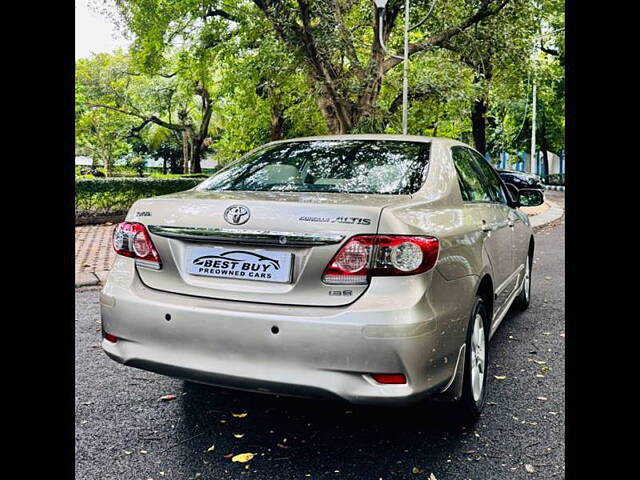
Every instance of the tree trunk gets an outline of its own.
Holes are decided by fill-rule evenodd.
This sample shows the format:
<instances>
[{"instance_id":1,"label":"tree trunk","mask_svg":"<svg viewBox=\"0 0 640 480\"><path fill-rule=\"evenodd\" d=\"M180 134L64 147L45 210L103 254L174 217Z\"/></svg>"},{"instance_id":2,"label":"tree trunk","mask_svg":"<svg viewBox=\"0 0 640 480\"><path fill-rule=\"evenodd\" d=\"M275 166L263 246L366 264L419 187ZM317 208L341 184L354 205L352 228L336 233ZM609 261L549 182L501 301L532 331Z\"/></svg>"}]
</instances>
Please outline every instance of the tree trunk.
<instances>
[{"instance_id":1,"label":"tree trunk","mask_svg":"<svg viewBox=\"0 0 640 480\"><path fill-rule=\"evenodd\" d=\"M185 128L182 133L182 141L183 145L182 154L182 166L183 174L187 174L190 173L189 168L189 162L190 156L189 147L190 141L189 137L189 133Z\"/></svg>"},{"instance_id":2,"label":"tree trunk","mask_svg":"<svg viewBox=\"0 0 640 480\"><path fill-rule=\"evenodd\" d=\"M284 124L285 120L281 105L278 98L278 101L273 103L271 109L271 120L270 139L271 141L280 140L284 138Z\"/></svg>"},{"instance_id":3,"label":"tree trunk","mask_svg":"<svg viewBox=\"0 0 640 480\"><path fill-rule=\"evenodd\" d=\"M472 132L474 144L477 151L484 155L486 152L486 119L485 115L487 111L487 106L484 99L474 101L471 116L472 124Z\"/></svg>"},{"instance_id":4,"label":"tree trunk","mask_svg":"<svg viewBox=\"0 0 640 480\"><path fill-rule=\"evenodd\" d=\"M105 170L105 174L108 178L112 176L112 162L110 158L105 156L103 162Z\"/></svg>"},{"instance_id":5,"label":"tree trunk","mask_svg":"<svg viewBox=\"0 0 640 480\"><path fill-rule=\"evenodd\" d=\"M330 133L335 135L349 133L345 128L344 122L342 122L337 114L336 109L332 100L329 96L323 95L318 98L317 103L325 120L325 122Z\"/></svg>"},{"instance_id":6,"label":"tree trunk","mask_svg":"<svg viewBox=\"0 0 640 480\"><path fill-rule=\"evenodd\" d=\"M204 149L204 139L197 137L199 138L195 138L192 144L191 157L191 173L202 173L201 164L201 160L203 155Z\"/></svg>"}]
</instances>

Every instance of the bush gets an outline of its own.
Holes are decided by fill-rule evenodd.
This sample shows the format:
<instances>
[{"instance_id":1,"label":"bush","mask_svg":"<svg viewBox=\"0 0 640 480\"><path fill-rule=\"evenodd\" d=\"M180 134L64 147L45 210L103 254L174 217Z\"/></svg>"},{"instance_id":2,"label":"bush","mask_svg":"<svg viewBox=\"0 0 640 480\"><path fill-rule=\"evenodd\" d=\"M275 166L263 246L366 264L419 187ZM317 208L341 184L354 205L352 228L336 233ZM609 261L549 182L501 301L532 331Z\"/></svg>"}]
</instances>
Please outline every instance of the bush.
<instances>
[{"instance_id":1,"label":"bush","mask_svg":"<svg viewBox=\"0 0 640 480\"><path fill-rule=\"evenodd\" d=\"M190 189L202 182L203 178L126 178L97 178L89 179L77 178L75 185L75 197L76 217L89 217L112 216L125 214L135 201L144 198L173 193Z\"/></svg>"},{"instance_id":2,"label":"bush","mask_svg":"<svg viewBox=\"0 0 640 480\"><path fill-rule=\"evenodd\" d=\"M139 177L143 177L144 172L146 165L146 160L140 157L135 157L133 158L128 160L128 167L133 168Z\"/></svg>"},{"instance_id":3,"label":"bush","mask_svg":"<svg viewBox=\"0 0 640 480\"><path fill-rule=\"evenodd\" d=\"M204 173L182 174L163 174L160 172L153 172L149 175L151 179L152 178L161 178L159 179L168 178L189 178L200 179L202 180L210 177L211 174Z\"/></svg>"}]
</instances>

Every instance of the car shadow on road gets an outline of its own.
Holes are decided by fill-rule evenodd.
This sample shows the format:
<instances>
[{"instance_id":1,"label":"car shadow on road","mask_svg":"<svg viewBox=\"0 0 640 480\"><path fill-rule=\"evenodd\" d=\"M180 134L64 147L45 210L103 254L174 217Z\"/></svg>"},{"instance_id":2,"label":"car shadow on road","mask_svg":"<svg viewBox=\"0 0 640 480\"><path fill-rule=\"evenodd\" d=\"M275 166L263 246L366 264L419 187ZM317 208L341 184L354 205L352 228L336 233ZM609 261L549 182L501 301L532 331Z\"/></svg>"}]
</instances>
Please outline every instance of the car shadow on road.
<instances>
[{"instance_id":1,"label":"car shadow on road","mask_svg":"<svg viewBox=\"0 0 640 480\"><path fill-rule=\"evenodd\" d=\"M406 465L402 465L408 455L421 458L425 461L446 461L447 455L474 431L462 426L449 405L441 403L427 402L411 407L383 407L355 406L345 402L284 397L222 389L184 381L184 394L182 398L183 415L178 436L189 440L181 444L182 454L195 469L201 468L205 457L212 463L231 461L223 455L251 452L282 467L302 470L312 465L323 466L332 472L336 469L347 469L355 463L374 465L385 470L400 469L406 472ZM220 455L207 457L205 452L213 443Z\"/></svg>"}]
</instances>

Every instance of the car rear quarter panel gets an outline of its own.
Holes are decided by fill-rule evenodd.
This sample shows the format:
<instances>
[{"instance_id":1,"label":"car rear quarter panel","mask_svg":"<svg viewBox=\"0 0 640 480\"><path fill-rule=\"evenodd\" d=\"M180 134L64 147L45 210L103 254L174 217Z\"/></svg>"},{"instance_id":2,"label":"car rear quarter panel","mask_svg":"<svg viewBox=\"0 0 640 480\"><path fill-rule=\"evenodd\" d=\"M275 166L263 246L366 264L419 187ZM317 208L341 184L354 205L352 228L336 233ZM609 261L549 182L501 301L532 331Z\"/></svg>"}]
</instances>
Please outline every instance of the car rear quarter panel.
<instances>
[{"instance_id":1,"label":"car rear quarter panel","mask_svg":"<svg viewBox=\"0 0 640 480\"><path fill-rule=\"evenodd\" d=\"M414 197L414 201L385 207L380 218L379 233L400 233L435 236L440 242L439 257L430 283L424 291L430 309L439 320L437 331L440 336L439 349L442 356L454 358L465 339L469 316L480 280L486 273L491 274L491 265L483 244L483 233L480 229L483 205L465 205L462 200L453 161L446 146L432 149L432 156L429 173L424 186Z\"/></svg>"}]
</instances>

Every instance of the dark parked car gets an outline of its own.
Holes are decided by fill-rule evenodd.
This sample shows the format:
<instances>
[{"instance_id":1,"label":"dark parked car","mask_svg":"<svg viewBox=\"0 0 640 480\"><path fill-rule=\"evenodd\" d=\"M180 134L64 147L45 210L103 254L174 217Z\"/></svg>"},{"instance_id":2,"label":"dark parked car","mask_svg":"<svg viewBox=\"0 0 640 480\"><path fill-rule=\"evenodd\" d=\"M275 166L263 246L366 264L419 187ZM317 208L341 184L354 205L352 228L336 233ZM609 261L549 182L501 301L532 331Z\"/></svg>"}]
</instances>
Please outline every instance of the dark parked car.
<instances>
[{"instance_id":1,"label":"dark parked car","mask_svg":"<svg viewBox=\"0 0 640 480\"><path fill-rule=\"evenodd\" d=\"M496 169L502 179L507 184L512 184L519 189L534 189L542 191L545 189L541 178L537 175L525 172L505 169Z\"/></svg>"}]
</instances>

